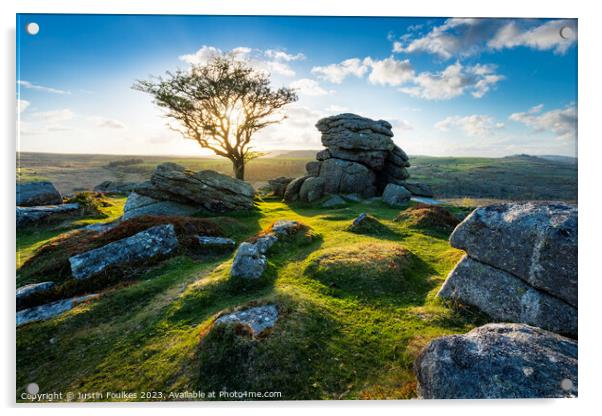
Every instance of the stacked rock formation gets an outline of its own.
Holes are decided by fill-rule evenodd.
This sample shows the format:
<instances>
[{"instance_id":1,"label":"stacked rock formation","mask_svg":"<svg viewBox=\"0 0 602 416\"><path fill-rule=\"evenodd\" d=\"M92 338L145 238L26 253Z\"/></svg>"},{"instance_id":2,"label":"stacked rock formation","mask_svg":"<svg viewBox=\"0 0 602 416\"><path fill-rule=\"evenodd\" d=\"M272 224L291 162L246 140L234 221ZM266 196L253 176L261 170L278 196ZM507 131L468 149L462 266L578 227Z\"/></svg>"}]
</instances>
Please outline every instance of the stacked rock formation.
<instances>
[{"instance_id":1,"label":"stacked rock formation","mask_svg":"<svg viewBox=\"0 0 602 416\"><path fill-rule=\"evenodd\" d=\"M322 134L321 139L325 149L317 153L315 161L309 162L306 167L307 174L290 182L285 190L284 199L289 202L300 201L312 202L327 194L349 194L358 193L363 197L370 197L381 195L387 184L392 183L402 185L409 176L407 169L410 165L407 154L392 141L393 134L391 124L383 120L376 121L350 113L346 113L321 119L315 125Z\"/></svg>"},{"instance_id":2,"label":"stacked rock formation","mask_svg":"<svg viewBox=\"0 0 602 416\"><path fill-rule=\"evenodd\" d=\"M497 321L524 323L569 336L577 336L577 206L561 203L540 203L528 202L499 204L478 208L455 229L450 238L451 246L467 251L466 255L451 272L439 293L439 297L457 300L477 307Z\"/></svg>"},{"instance_id":3,"label":"stacked rock formation","mask_svg":"<svg viewBox=\"0 0 602 416\"><path fill-rule=\"evenodd\" d=\"M247 210L252 208L255 191L251 185L243 181L209 170L194 172L174 163L163 163L156 168L152 175L151 180L137 185L129 196L124 209L124 219L129 219L143 215L189 215L202 210L213 212L223 212L237 210Z\"/></svg>"},{"instance_id":4,"label":"stacked rock formation","mask_svg":"<svg viewBox=\"0 0 602 416\"><path fill-rule=\"evenodd\" d=\"M45 221L60 219L80 213L80 205L76 203L67 204L63 204L63 197L51 182L39 181L40 182L17 183L16 188L16 226L18 229Z\"/></svg>"}]
</instances>

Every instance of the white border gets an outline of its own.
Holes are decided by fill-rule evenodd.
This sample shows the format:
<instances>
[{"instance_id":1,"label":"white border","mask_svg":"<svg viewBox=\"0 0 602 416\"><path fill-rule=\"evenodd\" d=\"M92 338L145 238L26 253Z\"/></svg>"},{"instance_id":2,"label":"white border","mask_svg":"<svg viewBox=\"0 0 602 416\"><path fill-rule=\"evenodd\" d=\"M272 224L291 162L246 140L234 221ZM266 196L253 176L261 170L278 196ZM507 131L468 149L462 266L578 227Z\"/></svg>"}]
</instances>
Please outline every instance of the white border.
<instances>
[{"instance_id":1,"label":"white border","mask_svg":"<svg viewBox=\"0 0 602 416\"><path fill-rule=\"evenodd\" d=\"M593 2L561 1L529 2L525 0L507 0L496 2L462 0L448 1L422 0L418 1L294 0L168 0L87 0L78 3L74 0L5 0L0 3L3 34L1 68L4 85L0 112L4 126L3 151L1 219L4 237L2 241L3 288L2 343L2 406L8 408L8 413L38 414L87 415L125 413L151 415L208 413L212 415L229 413L260 414L301 414L336 411L347 414L364 414L368 411L396 415L407 413L458 415L501 415L529 413L562 414L592 413L597 406L601 377L600 352L600 307L596 308L601 293L598 258L602 244L600 186L598 168L601 146L598 100L602 97L599 80L602 75L599 41L602 37L602 22ZM14 261L15 89L15 12L43 13L207 14L262 15L289 14L298 15L430 16L527 17L579 17L579 182L580 228L579 254L580 280L580 333L579 398L572 400L393 402L298 402L272 403L232 403L134 404L130 405L114 404L77 406L53 405L42 407L15 407L14 402L14 280Z\"/></svg>"}]
</instances>

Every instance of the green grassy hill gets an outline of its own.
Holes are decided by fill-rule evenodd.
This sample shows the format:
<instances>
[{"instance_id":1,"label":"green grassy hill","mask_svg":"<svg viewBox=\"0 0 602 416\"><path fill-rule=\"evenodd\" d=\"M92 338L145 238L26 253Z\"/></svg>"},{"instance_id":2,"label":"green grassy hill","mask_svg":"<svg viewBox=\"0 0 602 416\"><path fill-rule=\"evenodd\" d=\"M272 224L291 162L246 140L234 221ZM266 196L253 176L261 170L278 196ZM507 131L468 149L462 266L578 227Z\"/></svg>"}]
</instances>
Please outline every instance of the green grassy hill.
<instances>
[{"instance_id":1,"label":"green grassy hill","mask_svg":"<svg viewBox=\"0 0 602 416\"><path fill-rule=\"evenodd\" d=\"M420 228L410 220L394 221L400 211L378 203L351 203L345 208L326 210L268 200L259 203L256 212L231 214L228 222L215 218L218 223L229 224L224 233L240 242L280 219L295 219L311 227L313 238L306 241L283 243L270 254L267 275L254 285L233 284L228 274L233 254L208 257L177 256L151 269L134 280L125 281L106 290L100 299L81 305L53 320L25 325L17 329L17 400L29 382L37 382L41 393L52 391L101 391L162 392L161 400L172 400L168 393L189 390L227 390L282 391L282 399L386 399L415 397L415 381L411 366L420 349L433 338L446 334L463 333L484 322L482 318L466 311L460 312L440 303L435 296L445 277L463 253L447 244L448 231L434 228ZM238 334L209 332L212 321L219 312L257 303L269 303L280 306L281 316L270 335L261 341L243 339ZM33 255L40 246L77 225L67 224L19 231L17 238L18 264ZM381 224L356 233L348 230L353 218L366 211ZM124 199L115 199L105 222L118 215ZM96 220L79 220L78 226Z\"/></svg>"}]
</instances>

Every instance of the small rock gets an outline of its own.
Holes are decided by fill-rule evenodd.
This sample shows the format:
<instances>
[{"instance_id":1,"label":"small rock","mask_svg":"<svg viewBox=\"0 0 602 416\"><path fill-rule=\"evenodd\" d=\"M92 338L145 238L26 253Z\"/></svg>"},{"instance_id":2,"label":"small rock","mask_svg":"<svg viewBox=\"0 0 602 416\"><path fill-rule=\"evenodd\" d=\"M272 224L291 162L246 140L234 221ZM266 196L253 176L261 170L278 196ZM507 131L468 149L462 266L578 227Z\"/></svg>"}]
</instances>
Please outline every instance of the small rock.
<instances>
[{"instance_id":1,"label":"small rock","mask_svg":"<svg viewBox=\"0 0 602 416\"><path fill-rule=\"evenodd\" d=\"M324 192L325 180L321 177L310 177L305 180L302 185L299 191L299 199L303 201L311 203L319 199L323 196Z\"/></svg>"},{"instance_id":2,"label":"small rock","mask_svg":"<svg viewBox=\"0 0 602 416\"><path fill-rule=\"evenodd\" d=\"M46 292L50 290L54 287L55 283L51 281L45 281L47 282L36 283L27 285L21 287L16 290L16 299L17 307L22 303L32 296L38 294Z\"/></svg>"},{"instance_id":3,"label":"small rock","mask_svg":"<svg viewBox=\"0 0 602 416\"><path fill-rule=\"evenodd\" d=\"M261 253L256 245L248 242L242 242L240 245L233 261L229 276L236 278L253 279L259 279L267 266L267 258Z\"/></svg>"},{"instance_id":4,"label":"small rock","mask_svg":"<svg viewBox=\"0 0 602 416\"><path fill-rule=\"evenodd\" d=\"M129 182L113 181L107 180L94 187L94 192L99 192L111 194L128 194L134 190L138 185L137 183L133 182Z\"/></svg>"},{"instance_id":5,"label":"small rock","mask_svg":"<svg viewBox=\"0 0 602 416\"><path fill-rule=\"evenodd\" d=\"M277 220L272 226L272 231L280 236L285 236L290 235L297 231L300 225L299 222L292 220Z\"/></svg>"},{"instance_id":6,"label":"small rock","mask_svg":"<svg viewBox=\"0 0 602 416\"><path fill-rule=\"evenodd\" d=\"M417 391L420 398L429 399L495 399L518 398L557 398L577 396L577 358L578 346L576 341L538 328L522 324L488 324L473 330L463 335L452 335L435 339L421 352L414 365L418 383Z\"/></svg>"},{"instance_id":7,"label":"small rock","mask_svg":"<svg viewBox=\"0 0 602 416\"><path fill-rule=\"evenodd\" d=\"M303 176L293 179L287 186L284 195L284 201L289 202L296 202L299 198L299 192L304 181L310 177L308 176Z\"/></svg>"},{"instance_id":8,"label":"small rock","mask_svg":"<svg viewBox=\"0 0 602 416\"><path fill-rule=\"evenodd\" d=\"M234 323L242 324L248 326L251 330L254 337L261 335L264 331L273 327L277 321L279 316L278 310L275 305L267 305L263 306L259 306L223 315L216 319L215 325L220 325Z\"/></svg>"},{"instance_id":9,"label":"small rock","mask_svg":"<svg viewBox=\"0 0 602 416\"><path fill-rule=\"evenodd\" d=\"M257 248L261 254L265 254L278 240L277 236L273 233L268 233L258 238L254 243L254 244Z\"/></svg>"},{"instance_id":10,"label":"small rock","mask_svg":"<svg viewBox=\"0 0 602 416\"><path fill-rule=\"evenodd\" d=\"M213 250L217 249L218 250L232 250L236 245L235 241L231 239L222 237L202 236L197 236L201 248Z\"/></svg>"},{"instance_id":11,"label":"small rock","mask_svg":"<svg viewBox=\"0 0 602 416\"><path fill-rule=\"evenodd\" d=\"M81 303L98 297L97 293L84 296L61 300L56 302L18 311L16 315L16 326L20 326L28 323L47 320L70 310L77 305Z\"/></svg>"},{"instance_id":12,"label":"small rock","mask_svg":"<svg viewBox=\"0 0 602 416\"><path fill-rule=\"evenodd\" d=\"M131 236L108 244L102 247L73 256L69 260L73 277L80 280L87 279L104 271L110 267L120 267L130 265L135 265L142 262L146 263L155 258L169 255L175 253L179 245L173 224L164 224L155 226Z\"/></svg>"},{"instance_id":13,"label":"small rock","mask_svg":"<svg viewBox=\"0 0 602 416\"><path fill-rule=\"evenodd\" d=\"M280 177L267 181L272 191L273 195L280 197L283 197L287 186L294 178L288 177Z\"/></svg>"},{"instance_id":14,"label":"small rock","mask_svg":"<svg viewBox=\"0 0 602 416\"><path fill-rule=\"evenodd\" d=\"M409 182L405 181L399 184L412 193L412 195L425 197L432 198L434 194L431 188L427 184L416 182Z\"/></svg>"},{"instance_id":15,"label":"small rock","mask_svg":"<svg viewBox=\"0 0 602 416\"><path fill-rule=\"evenodd\" d=\"M331 195L327 200L323 202L321 206L324 208L334 208L344 206L346 205L346 201L338 195Z\"/></svg>"},{"instance_id":16,"label":"small rock","mask_svg":"<svg viewBox=\"0 0 602 416\"><path fill-rule=\"evenodd\" d=\"M358 226L362 224L366 219L368 217L366 213L362 213L357 217L356 217L352 223L352 226Z\"/></svg>"},{"instance_id":17,"label":"small rock","mask_svg":"<svg viewBox=\"0 0 602 416\"><path fill-rule=\"evenodd\" d=\"M60 193L52 183L47 181L37 181L39 182L17 183L16 188L16 205L29 207L51 205L58 205L63 203L63 199Z\"/></svg>"},{"instance_id":18,"label":"small rock","mask_svg":"<svg viewBox=\"0 0 602 416\"><path fill-rule=\"evenodd\" d=\"M80 205L76 202L67 204L44 206L22 207L16 206L16 225L17 229L42 222L60 218L67 216L79 214L80 210Z\"/></svg>"},{"instance_id":19,"label":"small rock","mask_svg":"<svg viewBox=\"0 0 602 416\"><path fill-rule=\"evenodd\" d=\"M395 207L401 207L406 206L409 202L411 197L411 193L406 189L402 186L390 183L385 187L382 197L383 201L389 205Z\"/></svg>"}]
</instances>

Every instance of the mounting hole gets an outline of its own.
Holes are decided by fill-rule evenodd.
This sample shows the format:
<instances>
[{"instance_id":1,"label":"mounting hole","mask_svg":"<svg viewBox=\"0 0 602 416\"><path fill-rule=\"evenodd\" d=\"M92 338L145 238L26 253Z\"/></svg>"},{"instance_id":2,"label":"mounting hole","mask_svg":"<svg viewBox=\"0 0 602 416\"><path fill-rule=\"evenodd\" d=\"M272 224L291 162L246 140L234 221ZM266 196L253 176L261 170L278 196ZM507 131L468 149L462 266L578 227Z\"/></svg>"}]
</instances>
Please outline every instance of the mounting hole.
<instances>
[{"instance_id":1,"label":"mounting hole","mask_svg":"<svg viewBox=\"0 0 602 416\"><path fill-rule=\"evenodd\" d=\"M26 390L28 394L34 395L38 393L39 391L39 387L37 383L31 383L26 386Z\"/></svg>"},{"instance_id":2,"label":"mounting hole","mask_svg":"<svg viewBox=\"0 0 602 416\"><path fill-rule=\"evenodd\" d=\"M574 32L572 28L568 26L565 26L561 28L559 33L561 38L565 40L572 40L574 36Z\"/></svg>"},{"instance_id":3,"label":"mounting hole","mask_svg":"<svg viewBox=\"0 0 602 416\"><path fill-rule=\"evenodd\" d=\"M36 35L38 34L40 29L39 25L35 22L31 22L26 25L26 32L31 35Z\"/></svg>"}]
</instances>

